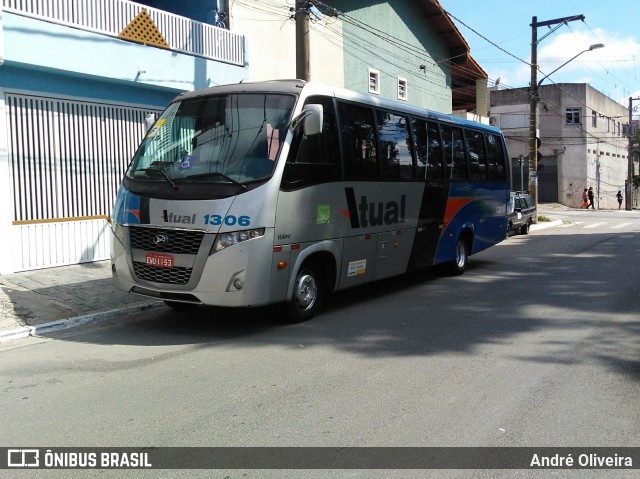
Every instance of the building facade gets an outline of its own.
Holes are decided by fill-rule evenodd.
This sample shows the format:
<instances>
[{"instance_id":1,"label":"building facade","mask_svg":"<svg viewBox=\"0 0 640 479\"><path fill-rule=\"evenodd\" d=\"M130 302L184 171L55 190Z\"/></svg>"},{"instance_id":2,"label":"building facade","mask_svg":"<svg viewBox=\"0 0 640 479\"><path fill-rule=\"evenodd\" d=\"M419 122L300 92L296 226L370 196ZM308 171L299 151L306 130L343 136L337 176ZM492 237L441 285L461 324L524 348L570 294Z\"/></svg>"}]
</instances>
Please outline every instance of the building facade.
<instances>
[{"instance_id":1,"label":"building facade","mask_svg":"<svg viewBox=\"0 0 640 479\"><path fill-rule=\"evenodd\" d=\"M618 209L616 194L620 189L624 194L628 168L628 142L625 126L628 121L628 109L587 84L560 83L540 86L537 119L540 143L537 177L539 202L557 202L572 207L580 207L583 189L593 187L596 196L595 207L603 209ZM529 184L529 99L527 87L507 90L490 90L490 122L503 130L512 162L512 184L514 189L527 189Z\"/></svg>"},{"instance_id":2,"label":"building facade","mask_svg":"<svg viewBox=\"0 0 640 479\"><path fill-rule=\"evenodd\" d=\"M467 44L437 1L334 0L310 9L310 3L287 0L255 2L248 0L194 0L187 2L165 0L0 0L0 243L13 247L0 249L0 274L107 259L109 216L121 178L137 146L154 117L179 93L216 85L296 76L296 7L304 8L309 18L310 79L444 112L460 111L464 114L482 115L487 76L470 55Z\"/></svg>"},{"instance_id":3,"label":"building facade","mask_svg":"<svg viewBox=\"0 0 640 479\"><path fill-rule=\"evenodd\" d=\"M243 36L150 5L162 6L162 2L135 3L124 0L79 1L63 0L2 0L0 11L0 244L12 246L0 249L0 274L60 265L94 261L108 258L108 218L120 180L153 115L159 112L180 92L222 83L237 82L247 77ZM178 2L167 2L165 7Z\"/></svg>"},{"instance_id":4,"label":"building facade","mask_svg":"<svg viewBox=\"0 0 640 479\"><path fill-rule=\"evenodd\" d=\"M476 119L486 116L486 104L487 74L471 56L469 46L452 21L436 0L421 0L409 2L405 0L328 0L318 5L309 16L309 78L313 80L446 113L457 112ZM249 68L249 80L264 80L276 78L296 78L296 42L295 5L309 3L290 0L270 0L268 9L247 1L231 2L230 19L232 30L240 32L247 37L247 56Z\"/></svg>"}]
</instances>

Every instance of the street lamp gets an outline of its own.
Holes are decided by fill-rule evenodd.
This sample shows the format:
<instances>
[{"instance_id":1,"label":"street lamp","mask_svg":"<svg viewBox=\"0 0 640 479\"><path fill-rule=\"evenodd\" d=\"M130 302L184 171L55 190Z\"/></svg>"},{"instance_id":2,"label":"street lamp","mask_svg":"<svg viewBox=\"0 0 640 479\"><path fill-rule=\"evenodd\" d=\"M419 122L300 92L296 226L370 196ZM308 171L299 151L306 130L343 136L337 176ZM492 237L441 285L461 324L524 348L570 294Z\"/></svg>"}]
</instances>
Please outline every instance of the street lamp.
<instances>
[{"instance_id":1,"label":"street lamp","mask_svg":"<svg viewBox=\"0 0 640 479\"><path fill-rule=\"evenodd\" d=\"M530 167L529 184L529 191L534 201L536 208L536 212L533 220L534 224L538 222L537 212L538 200L538 181L537 177L538 161L537 109L537 105L539 100L539 85L550 75L546 75L539 83L537 77L538 64L537 63L537 49L538 43L552 33L562 25L570 21L574 21L579 20L584 21L584 15L574 15L576 16L560 18L541 22L538 22L536 16L532 17L531 68L531 79L529 93L529 163ZM581 54L605 46L602 44L593 44L590 48L579 53L556 69L551 73L554 73ZM538 27L547 26L556 25L551 31L538 40L537 32Z\"/></svg>"},{"instance_id":2,"label":"street lamp","mask_svg":"<svg viewBox=\"0 0 640 479\"><path fill-rule=\"evenodd\" d=\"M572 61L582 54L586 52L601 48L603 48L605 45L601 43L597 43L599 44L594 44L592 45L587 49L580 52L564 63L550 73L543 77L538 83L538 87L541 85L544 80Z\"/></svg>"}]
</instances>

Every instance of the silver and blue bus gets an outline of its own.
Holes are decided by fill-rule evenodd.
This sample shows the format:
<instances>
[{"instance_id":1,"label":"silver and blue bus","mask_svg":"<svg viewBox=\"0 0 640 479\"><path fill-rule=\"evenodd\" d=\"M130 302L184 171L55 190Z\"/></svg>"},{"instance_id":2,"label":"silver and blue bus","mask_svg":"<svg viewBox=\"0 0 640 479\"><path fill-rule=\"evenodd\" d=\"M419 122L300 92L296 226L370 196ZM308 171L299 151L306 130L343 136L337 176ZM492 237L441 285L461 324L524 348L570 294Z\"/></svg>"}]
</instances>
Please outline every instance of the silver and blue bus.
<instances>
[{"instance_id":1,"label":"silver and blue bus","mask_svg":"<svg viewBox=\"0 0 640 479\"><path fill-rule=\"evenodd\" d=\"M470 256L504 240L507 234L506 212L510 188L507 155L503 136L498 128L359 93L297 79L220 86L179 95L155 122L140 145L122 181L112 215L111 263L115 283L120 290L159 299L175 309L203 304L230 307L255 307L281 302L292 322L311 319L330 293L439 264L451 274L463 274Z\"/></svg>"}]
</instances>

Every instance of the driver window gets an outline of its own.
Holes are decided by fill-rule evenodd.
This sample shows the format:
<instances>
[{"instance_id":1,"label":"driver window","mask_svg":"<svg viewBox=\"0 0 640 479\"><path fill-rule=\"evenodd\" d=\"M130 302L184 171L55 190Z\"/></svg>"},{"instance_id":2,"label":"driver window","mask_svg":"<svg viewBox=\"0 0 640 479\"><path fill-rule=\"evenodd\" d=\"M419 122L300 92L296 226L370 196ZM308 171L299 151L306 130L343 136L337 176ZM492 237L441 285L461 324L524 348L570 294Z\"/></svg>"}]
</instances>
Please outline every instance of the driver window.
<instances>
[{"instance_id":1,"label":"driver window","mask_svg":"<svg viewBox=\"0 0 640 479\"><path fill-rule=\"evenodd\" d=\"M304 104L319 104L323 106L323 127L321 135L305 136L302 126L296 129L288 159L283 180L283 187L294 188L340 179L339 157L337 129L335 113L332 98L316 96L307 98Z\"/></svg>"}]
</instances>

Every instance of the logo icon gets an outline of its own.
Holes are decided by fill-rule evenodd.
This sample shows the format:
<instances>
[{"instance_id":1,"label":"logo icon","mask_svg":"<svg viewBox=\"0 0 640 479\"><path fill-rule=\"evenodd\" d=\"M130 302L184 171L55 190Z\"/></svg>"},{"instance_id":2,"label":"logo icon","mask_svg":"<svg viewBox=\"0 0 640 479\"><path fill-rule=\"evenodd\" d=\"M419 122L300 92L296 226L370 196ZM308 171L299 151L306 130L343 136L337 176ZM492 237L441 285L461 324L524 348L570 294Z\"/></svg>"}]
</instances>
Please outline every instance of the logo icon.
<instances>
[{"instance_id":1,"label":"logo icon","mask_svg":"<svg viewBox=\"0 0 640 479\"><path fill-rule=\"evenodd\" d=\"M152 241L153 241L154 245L158 246L162 246L168 244L169 242L169 238L167 235L163 234L159 234L154 237Z\"/></svg>"},{"instance_id":2,"label":"logo icon","mask_svg":"<svg viewBox=\"0 0 640 479\"><path fill-rule=\"evenodd\" d=\"M39 467L39 449L8 449L8 453L7 457L8 463L8 467Z\"/></svg>"}]
</instances>

